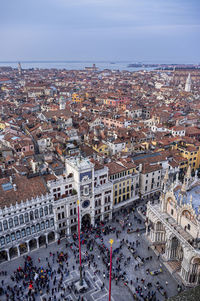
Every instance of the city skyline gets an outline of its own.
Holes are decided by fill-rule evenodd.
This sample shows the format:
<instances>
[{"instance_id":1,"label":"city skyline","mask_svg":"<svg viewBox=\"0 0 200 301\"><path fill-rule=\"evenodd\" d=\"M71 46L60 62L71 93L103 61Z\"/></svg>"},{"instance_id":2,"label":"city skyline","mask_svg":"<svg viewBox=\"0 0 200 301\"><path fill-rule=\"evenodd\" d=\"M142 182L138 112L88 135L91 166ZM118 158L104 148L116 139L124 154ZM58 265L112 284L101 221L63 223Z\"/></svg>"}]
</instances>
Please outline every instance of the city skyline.
<instances>
[{"instance_id":1,"label":"city skyline","mask_svg":"<svg viewBox=\"0 0 200 301\"><path fill-rule=\"evenodd\" d=\"M127 0L123 1L103 0L77 0L72 2L60 0L56 1L51 0L37 1L27 1L21 0L16 3L15 1L3 2L0 14L0 31L2 42L0 53L0 61L70 61L122 61L166 63L200 63L198 51L200 44L200 23L198 13L200 6L198 1L175 0L163 1L151 0L133 1Z\"/></svg>"}]
</instances>

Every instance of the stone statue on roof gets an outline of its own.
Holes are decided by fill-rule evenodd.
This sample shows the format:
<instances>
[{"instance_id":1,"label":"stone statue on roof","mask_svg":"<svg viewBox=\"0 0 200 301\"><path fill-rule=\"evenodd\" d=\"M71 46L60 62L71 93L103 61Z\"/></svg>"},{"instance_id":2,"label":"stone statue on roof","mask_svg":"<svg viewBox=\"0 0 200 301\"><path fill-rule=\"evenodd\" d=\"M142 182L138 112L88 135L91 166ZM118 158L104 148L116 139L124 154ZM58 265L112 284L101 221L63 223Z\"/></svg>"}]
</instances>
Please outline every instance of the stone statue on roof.
<instances>
[{"instance_id":1,"label":"stone statue on roof","mask_svg":"<svg viewBox=\"0 0 200 301\"><path fill-rule=\"evenodd\" d=\"M181 188L181 193L184 194L186 193L186 188L185 179L184 181Z\"/></svg>"},{"instance_id":2,"label":"stone statue on roof","mask_svg":"<svg viewBox=\"0 0 200 301\"><path fill-rule=\"evenodd\" d=\"M187 170L187 173L186 173L185 177L189 179L191 178L191 167L190 164Z\"/></svg>"}]
</instances>

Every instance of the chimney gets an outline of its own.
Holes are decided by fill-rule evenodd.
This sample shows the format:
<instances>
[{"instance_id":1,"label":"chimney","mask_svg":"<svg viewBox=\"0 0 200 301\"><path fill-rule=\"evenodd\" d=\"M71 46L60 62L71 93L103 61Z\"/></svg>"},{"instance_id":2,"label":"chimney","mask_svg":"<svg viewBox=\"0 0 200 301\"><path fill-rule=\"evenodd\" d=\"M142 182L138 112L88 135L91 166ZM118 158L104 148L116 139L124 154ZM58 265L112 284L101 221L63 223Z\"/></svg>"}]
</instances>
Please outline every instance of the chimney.
<instances>
[{"instance_id":1,"label":"chimney","mask_svg":"<svg viewBox=\"0 0 200 301\"><path fill-rule=\"evenodd\" d=\"M13 184L13 187L14 191L18 191L17 190L16 184Z\"/></svg>"}]
</instances>

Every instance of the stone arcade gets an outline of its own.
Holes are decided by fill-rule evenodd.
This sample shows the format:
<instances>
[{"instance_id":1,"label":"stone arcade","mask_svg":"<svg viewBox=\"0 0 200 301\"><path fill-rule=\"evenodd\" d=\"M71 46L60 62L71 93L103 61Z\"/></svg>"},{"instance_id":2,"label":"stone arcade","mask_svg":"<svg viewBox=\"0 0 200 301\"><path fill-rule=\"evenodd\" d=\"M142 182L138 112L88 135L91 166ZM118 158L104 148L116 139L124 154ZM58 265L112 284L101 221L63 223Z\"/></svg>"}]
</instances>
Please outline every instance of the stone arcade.
<instances>
[{"instance_id":1,"label":"stone arcade","mask_svg":"<svg viewBox=\"0 0 200 301\"><path fill-rule=\"evenodd\" d=\"M50 174L41 176L37 174L28 177L15 174L14 176L0 179L0 262L20 256L28 252L46 245L54 241L78 231L77 230L77 200L80 199L80 216L82 224L90 224L94 225L101 221L106 221L112 218L113 185L108 179L108 168L98 164L93 164L89 160L81 158L72 158L66 160L66 169L64 174L60 176Z\"/></svg>"},{"instance_id":2,"label":"stone arcade","mask_svg":"<svg viewBox=\"0 0 200 301\"><path fill-rule=\"evenodd\" d=\"M191 177L191 168L189 167L184 179L183 184L178 181L178 174L174 183L170 183L167 171L162 183L162 192L160 198L160 202L155 204L149 202L147 206L146 233L147 237L155 247L162 257L170 271L173 273L177 273L185 286L194 286L200 284L200 209L200 181L197 176L197 171L194 178Z\"/></svg>"}]
</instances>

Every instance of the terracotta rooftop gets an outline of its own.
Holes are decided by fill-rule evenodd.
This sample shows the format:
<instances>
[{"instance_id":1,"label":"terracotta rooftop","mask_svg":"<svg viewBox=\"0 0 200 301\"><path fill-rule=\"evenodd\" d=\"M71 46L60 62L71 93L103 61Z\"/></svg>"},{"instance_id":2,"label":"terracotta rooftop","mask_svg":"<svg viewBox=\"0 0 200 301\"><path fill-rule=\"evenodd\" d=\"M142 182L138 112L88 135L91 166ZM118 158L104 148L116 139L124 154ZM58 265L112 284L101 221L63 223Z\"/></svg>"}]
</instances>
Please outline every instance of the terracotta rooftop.
<instances>
[{"instance_id":1,"label":"terracotta rooftop","mask_svg":"<svg viewBox=\"0 0 200 301\"><path fill-rule=\"evenodd\" d=\"M115 162L111 162L105 165L109 168L109 175L110 175L122 172L128 169L127 167L122 166L122 165Z\"/></svg>"},{"instance_id":2,"label":"terracotta rooftop","mask_svg":"<svg viewBox=\"0 0 200 301\"><path fill-rule=\"evenodd\" d=\"M28 178L25 176L21 176L15 173L12 183L11 183L9 178L4 178L0 179L0 208L4 208L5 206L9 207L10 205L14 205L23 201L29 200L33 197L44 195L48 192L47 188L43 179L41 176L31 177L33 178ZM16 186L16 192L14 189L14 183Z\"/></svg>"},{"instance_id":3,"label":"terracotta rooftop","mask_svg":"<svg viewBox=\"0 0 200 301\"><path fill-rule=\"evenodd\" d=\"M149 164L144 164L142 170L142 174L145 174L153 172L160 170L162 170L162 166L161 166L158 164L151 165Z\"/></svg>"}]
</instances>

